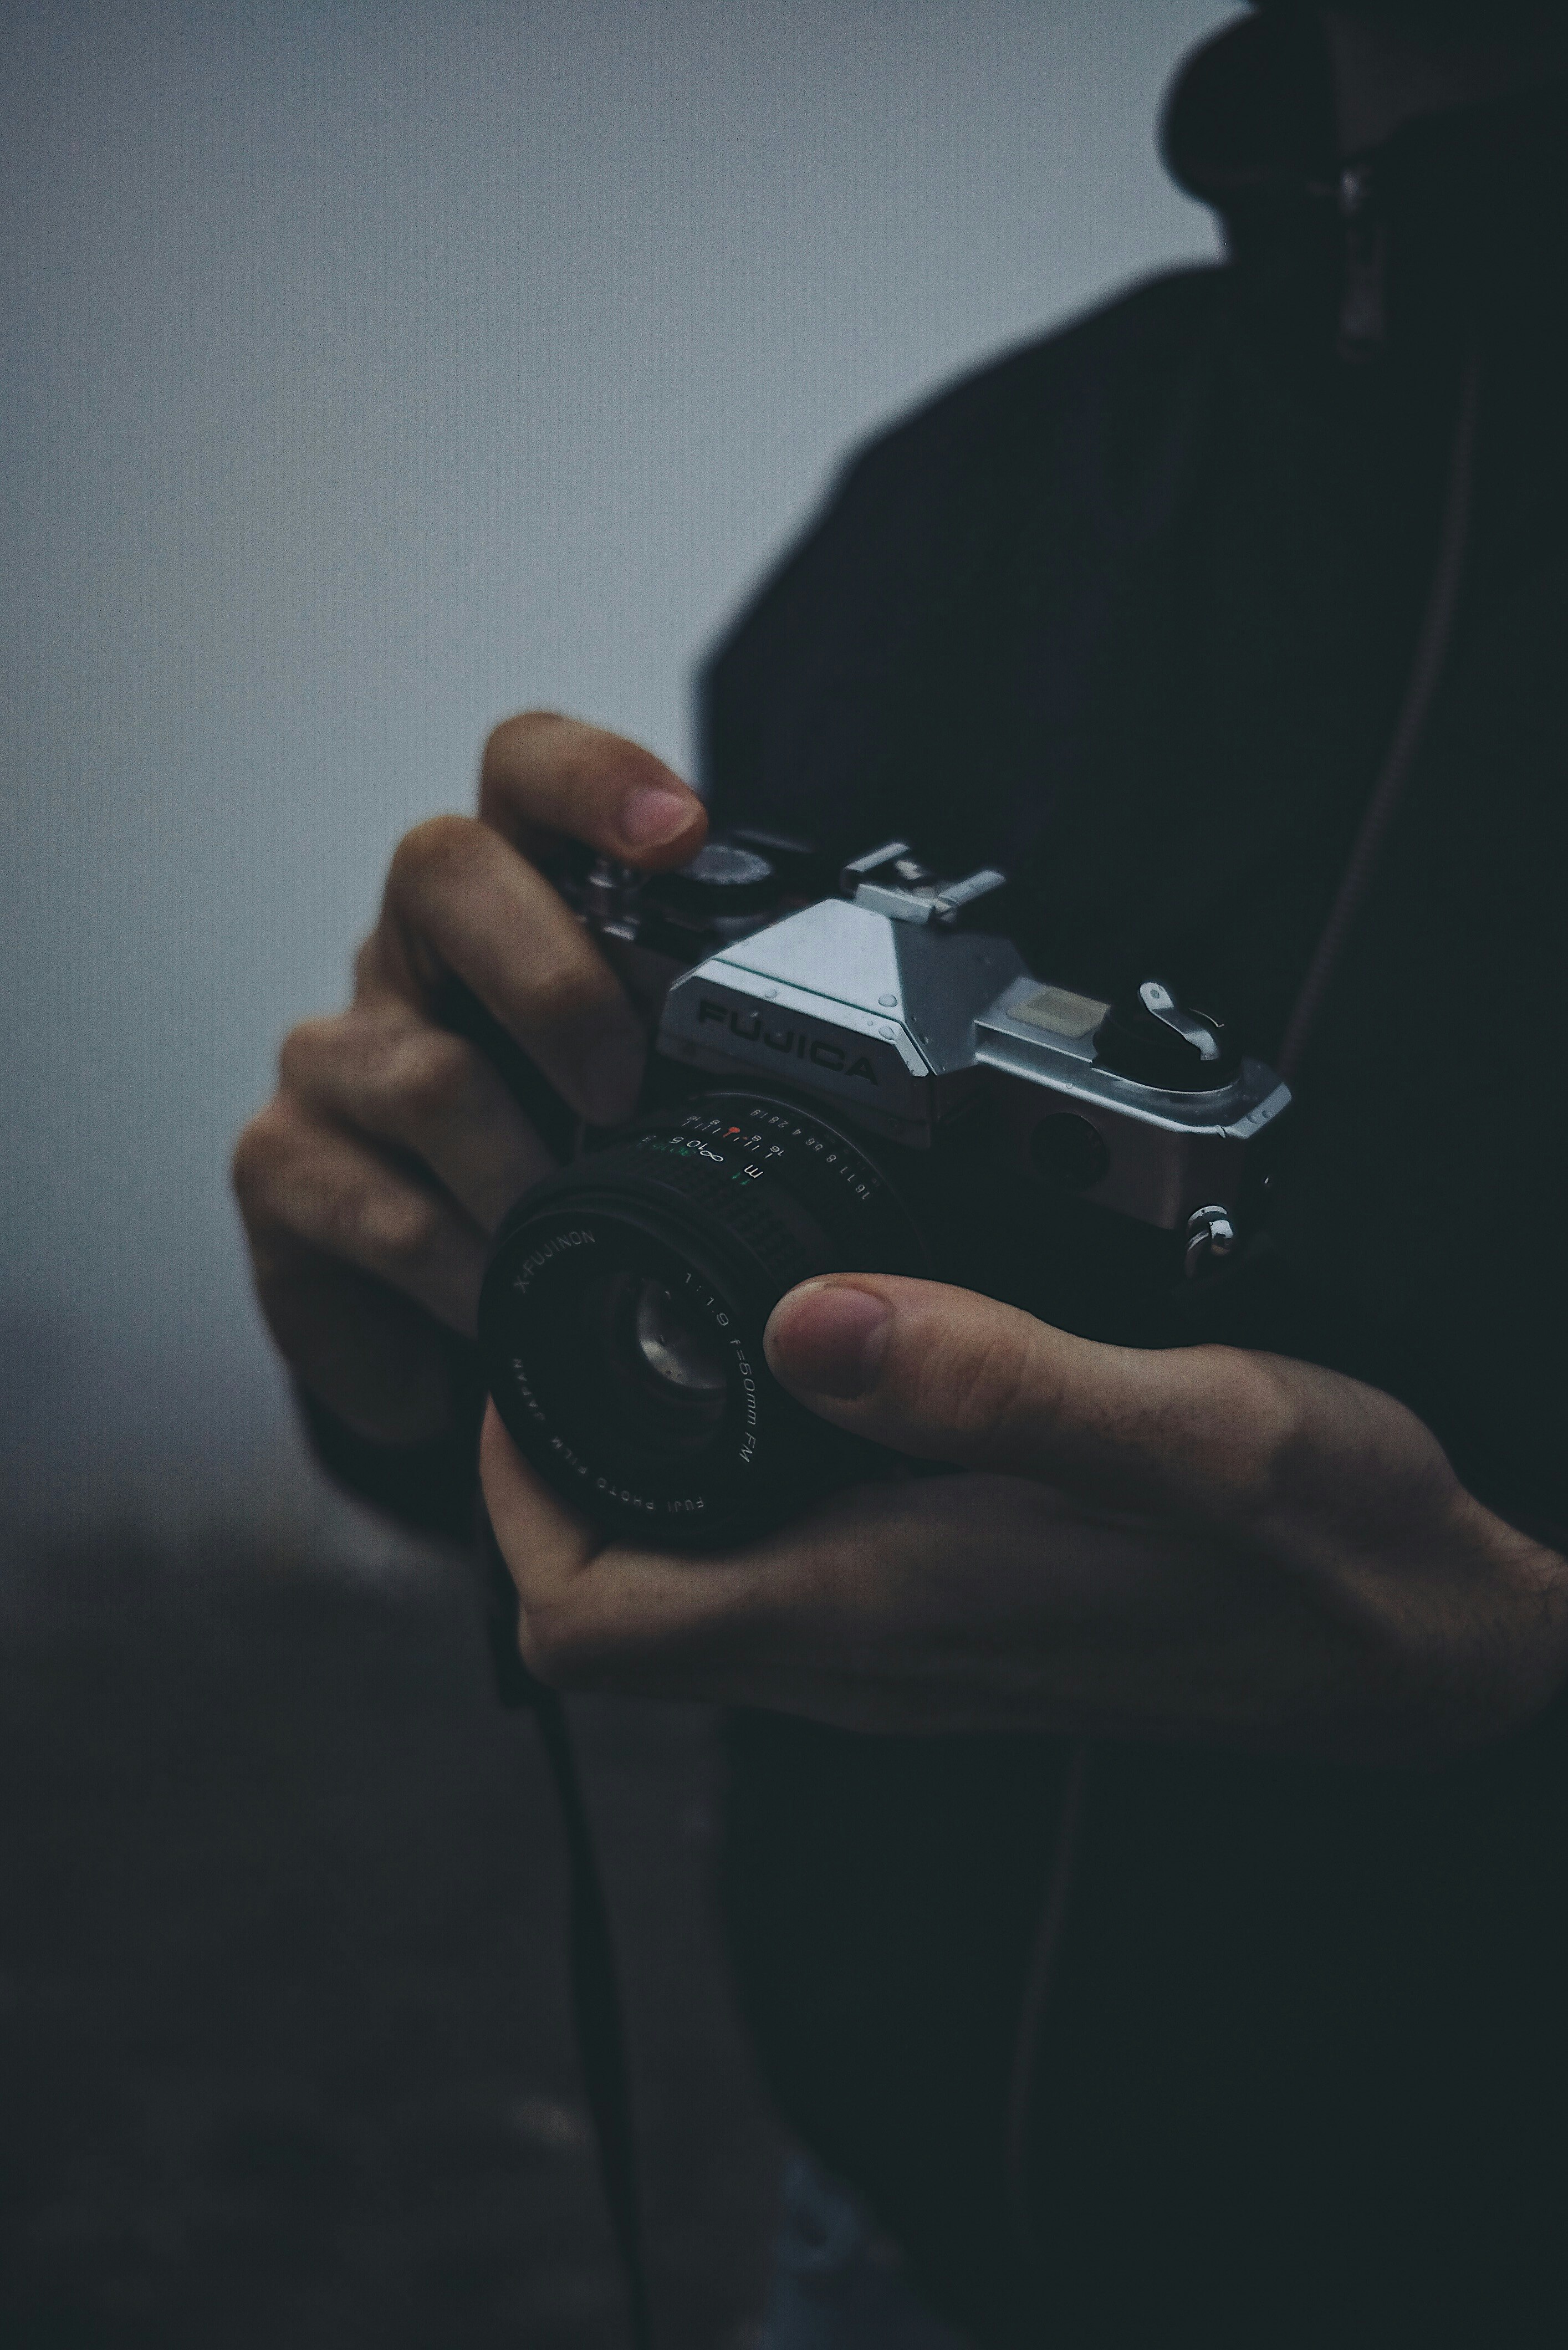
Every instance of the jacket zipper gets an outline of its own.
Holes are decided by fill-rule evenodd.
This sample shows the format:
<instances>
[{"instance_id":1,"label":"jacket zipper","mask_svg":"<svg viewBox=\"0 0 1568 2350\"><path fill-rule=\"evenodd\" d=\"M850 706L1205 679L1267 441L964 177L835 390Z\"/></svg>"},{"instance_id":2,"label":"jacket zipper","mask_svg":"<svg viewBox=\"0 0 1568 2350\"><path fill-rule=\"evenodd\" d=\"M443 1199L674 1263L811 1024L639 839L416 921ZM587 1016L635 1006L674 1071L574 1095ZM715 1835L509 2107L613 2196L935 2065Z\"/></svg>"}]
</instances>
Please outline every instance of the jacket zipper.
<instances>
[{"instance_id":1,"label":"jacket zipper","mask_svg":"<svg viewBox=\"0 0 1568 2350\"><path fill-rule=\"evenodd\" d=\"M1386 296L1387 226L1373 167L1365 161L1345 165L1338 184L1338 206L1345 232L1345 272L1338 325L1338 351L1347 364L1364 364L1380 356L1387 336Z\"/></svg>"}]
</instances>

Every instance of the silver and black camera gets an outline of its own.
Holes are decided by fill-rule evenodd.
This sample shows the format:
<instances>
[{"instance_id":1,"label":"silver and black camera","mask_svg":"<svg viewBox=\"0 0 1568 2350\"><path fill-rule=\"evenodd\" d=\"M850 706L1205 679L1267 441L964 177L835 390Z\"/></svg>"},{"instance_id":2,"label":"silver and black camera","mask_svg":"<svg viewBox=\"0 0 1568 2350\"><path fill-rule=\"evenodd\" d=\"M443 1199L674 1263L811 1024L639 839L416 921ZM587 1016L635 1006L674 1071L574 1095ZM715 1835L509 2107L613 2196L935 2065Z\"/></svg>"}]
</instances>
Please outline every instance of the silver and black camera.
<instances>
[{"instance_id":1,"label":"silver and black camera","mask_svg":"<svg viewBox=\"0 0 1568 2350\"><path fill-rule=\"evenodd\" d=\"M871 1466L870 1452L802 1409L768 1374L762 1334L778 1297L803 1279L836 1270L910 1274L985 1291L1084 1334L1126 1344L1175 1343L1191 1327L1190 1300L1224 1277L1255 1224L1289 1090L1270 1068L1232 1050L1221 1025L1151 977L1113 1004L1038 977L1006 934L1005 879L991 869L947 883L894 841L847 865L836 895L810 896L810 853L798 844L741 832L709 845L681 871L646 880L601 861L564 886L658 1025L643 1111L623 1128L589 1136L573 1162L521 1198L498 1232L480 1305L481 1350L491 1394L517 1446L562 1494L612 1531L682 1547L745 1539Z\"/></svg>"}]
</instances>

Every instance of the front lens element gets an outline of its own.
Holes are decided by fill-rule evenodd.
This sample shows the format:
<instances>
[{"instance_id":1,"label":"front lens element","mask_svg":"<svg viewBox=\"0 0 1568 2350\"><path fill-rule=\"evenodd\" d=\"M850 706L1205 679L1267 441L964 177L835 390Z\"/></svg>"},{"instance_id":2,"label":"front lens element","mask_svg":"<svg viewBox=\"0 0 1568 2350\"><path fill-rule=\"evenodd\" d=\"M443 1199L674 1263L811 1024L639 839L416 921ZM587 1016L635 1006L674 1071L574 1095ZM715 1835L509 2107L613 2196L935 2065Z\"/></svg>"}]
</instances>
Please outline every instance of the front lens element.
<instances>
[{"instance_id":1,"label":"front lens element","mask_svg":"<svg viewBox=\"0 0 1568 2350\"><path fill-rule=\"evenodd\" d=\"M577 1391L596 1419L612 1421L627 1451L658 1460L699 1451L711 1442L723 1419L732 1377L717 1329L705 1321L693 1299L679 1300L665 1280L626 1268L600 1274L587 1284L569 1328L557 1338L562 1368L575 1362Z\"/></svg>"},{"instance_id":2,"label":"front lens element","mask_svg":"<svg viewBox=\"0 0 1568 2350\"><path fill-rule=\"evenodd\" d=\"M648 1278L636 1287L632 1337L640 1368L649 1377L661 1395L668 1393L682 1404L709 1405L724 1394L727 1373L711 1336L688 1317L662 1283Z\"/></svg>"}]
</instances>

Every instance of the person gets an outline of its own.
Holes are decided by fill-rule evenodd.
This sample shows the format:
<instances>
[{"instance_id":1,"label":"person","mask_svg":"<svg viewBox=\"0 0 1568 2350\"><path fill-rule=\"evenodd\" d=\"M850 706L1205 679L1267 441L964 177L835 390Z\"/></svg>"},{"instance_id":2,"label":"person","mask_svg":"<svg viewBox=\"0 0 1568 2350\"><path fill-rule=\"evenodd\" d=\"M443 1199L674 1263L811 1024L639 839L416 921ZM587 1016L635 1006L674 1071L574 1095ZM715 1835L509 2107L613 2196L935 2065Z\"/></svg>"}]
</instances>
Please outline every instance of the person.
<instances>
[{"instance_id":1,"label":"person","mask_svg":"<svg viewBox=\"0 0 1568 2350\"><path fill-rule=\"evenodd\" d=\"M1012 873L1031 967L1102 997L1158 968L1269 1058L1291 1045L1297 1129L1269 1212L1275 1274L1218 1342L1144 1352L1105 1347L978 1294L852 1273L789 1295L769 1326L771 1367L815 1411L956 1473L848 1491L753 1547L702 1561L609 1545L543 1488L486 1419L483 1492L518 1591L524 1655L552 1683L716 1700L729 1711L725 1918L743 2004L782 2112L835 2193L898 2242L929 2310L981 2345L1524 2344L1568 2334L1561 2233L1568 1532L1559 951L1568 773L1568 445L1563 429L1568 16L1560 6L1264 5L1200 47L1175 81L1163 139L1175 178L1220 214L1224 259L1166 274L969 377L880 435L846 468L815 526L758 592L703 673L701 799L648 751L579 722L538 712L501 724L484 748L476 818L436 817L400 844L348 1011L296 1028L235 1167L262 1302L327 1468L416 1523L470 1523L479 1409L471 1337L487 1235L549 1154L491 1061L439 1023L441 982L458 974L580 1118L607 1124L632 1108L646 1048L637 1014L538 867L564 837L652 872L688 859L711 822L774 823L846 857L897 831L944 872L995 861Z\"/></svg>"}]
</instances>

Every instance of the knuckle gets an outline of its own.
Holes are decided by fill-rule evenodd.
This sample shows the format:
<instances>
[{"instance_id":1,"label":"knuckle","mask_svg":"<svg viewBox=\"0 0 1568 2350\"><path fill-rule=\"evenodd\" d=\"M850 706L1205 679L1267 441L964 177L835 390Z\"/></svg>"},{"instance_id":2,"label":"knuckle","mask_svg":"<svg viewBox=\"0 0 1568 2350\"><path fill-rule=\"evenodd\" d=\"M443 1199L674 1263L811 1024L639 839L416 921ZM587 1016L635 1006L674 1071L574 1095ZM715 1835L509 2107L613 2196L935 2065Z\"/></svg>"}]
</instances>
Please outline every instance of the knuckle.
<instances>
[{"instance_id":1,"label":"knuckle","mask_svg":"<svg viewBox=\"0 0 1568 2350\"><path fill-rule=\"evenodd\" d=\"M486 737L482 755L482 775L488 776L495 770L506 766L519 752L531 747L540 737L564 726L566 723L560 712L540 707L511 714L494 725Z\"/></svg>"},{"instance_id":2,"label":"knuckle","mask_svg":"<svg viewBox=\"0 0 1568 2350\"><path fill-rule=\"evenodd\" d=\"M298 1023L286 1033L279 1048L277 1065L280 1082L286 1090L303 1086L328 1050L335 1045L341 1032L341 1015L324 1015Z\"/></svg>"},{"instance_id":3,"label":"knuckle","mask_svg":"<svg viewBox=\"0 0 1568 2350\"><path fill-rule=\"evenodd\" d=\"M280 1170L293 1153L295 1143L292 1122L275 1101L247 1123L237 1139L231 1156L230 1174L233 1190L247 1222L260 1221L267 1206Z\"/></svg>"},{"instance_id":4,"label":"knuckle","mask_svg":"<svg viewBox=\"0 0 1568 2350\"><path fill-rule=\"evenodd\" d=\"M491 730L484 743L480 764L478 806L480 819L505 831L507 815L526 814L526 804L535 795L528 779L547 778L558 756L558 742L573 731L572 722L553 710L533 709L508 716Z\"/></svg>"},{"instance_id":5,"label":"knuckle","mask_svg":"<svg viewBox=\"0 0 1568 2350\"><path fill-rule=\"evenodd\" d=\"M441 1214L437 1202L414 1191L366 1183L348 1186L335 1203L333 1218L339 1243L346 1253L405 1274L421 1270L435 1252L441 1232Z\"/></svg>"},{"instance_id":6,"label":"knuckle","mask_svg":"<svg viewBox=\"0 0 1568 2350\"><path fill-rule=\"evenodd\" d=\"M592 1677L593 1643L584 1638L582 1630L558 1604L525 1602L519 1615L519 1648L527 1669L548 1687L562 1690L582 1685Z\"/></svg>"},{"instance_id":7,"label":"knuckle","mask_svg":"<svg viewBox=\"0 0 1568 2350\"><path fill-rule=\"evenodd\" d=\"M400 1124L416 1135L446 1126L459 1116L472 1096L478 1072L479 1054L461 1038L435 1028L415 1027L399 1039L389 1051L382 1082Z\"/></svg>"},{"instance_id":8,"label":"knuckle","mask_svg":"<svg viewBox=\"0 0 1568 2350\"><path fill-rule=\"evenodd\" d=\"M991 1442L1000 1443L1014 1430L1030 1388L1031 1353L1026 1331L1004 1322L978 1335L959 1331L942 1338L927 1351L917 1370L920 1412L953 1430L967 1448L982 1451Z\"/></svg>"},{"instance_id":9,"label":"knuckle","mask_svg":"<svg viewBox=\"0 0 1568 2350\"><path fill-rule=\"evenodd\" d=\"M419 891L465 868L474 856L479 827L472 819L452 814L441 814L424 820L401 837L393 852L389 882L395 892Z\"/></svg>"},{"instance_id":10,"label":"knuckle","mask_svg":"<svg viewBox=\"0 0 1568 2350\"><path fill-rule=\"evenodd\" d=\"M535 1026L543 1033L568 1032L609 1016L617 999L612 983L587 949L579 958L555 953L542 953L530 971L527 989L529 1011Z\"/></svg>"},{"instance_id":11,"label":"knuckle","mask_svg":"<svg viewBox=\"0 0 1568 2350\"><path fill-rule=\"evenodd\" d=\"M1208 1422L1211 1431L1210 1458L1204 1463L1211 1491L1232 1517L1257 1518L1275 1507L1300 1480L1303 1452L1313 1450L1301 1396L1283 1367L1267 1356L1217 1347L1206 1349L1212 1402Z\"/></svg>"}]
</instances>

